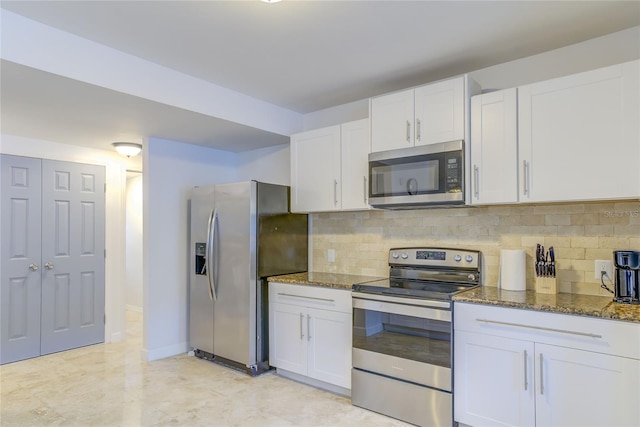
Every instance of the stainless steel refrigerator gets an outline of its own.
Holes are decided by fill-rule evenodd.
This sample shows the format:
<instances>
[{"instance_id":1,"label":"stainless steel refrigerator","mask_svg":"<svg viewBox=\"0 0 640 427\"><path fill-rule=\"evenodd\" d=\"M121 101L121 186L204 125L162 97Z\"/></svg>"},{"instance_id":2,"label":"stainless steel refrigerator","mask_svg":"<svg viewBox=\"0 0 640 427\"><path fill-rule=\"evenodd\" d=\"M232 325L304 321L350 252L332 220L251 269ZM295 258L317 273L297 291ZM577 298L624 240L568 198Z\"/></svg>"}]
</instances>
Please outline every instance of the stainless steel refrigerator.
<instances>
[{"instance_id":1,"label":"stainless steel refrigerator","mask_svg":"<svg viewBox=\"0 0 640 427\"><path fill-rule=\"evenodd\" d=\"M191 216L189 310L189 340L196 356L241 369L254 376L268 369L268 296L266 276L306 271L308 258L307 215L289 214L289 187L251 181L245 182L193 188L190 203Z\"/></svg>"}]
</instances>

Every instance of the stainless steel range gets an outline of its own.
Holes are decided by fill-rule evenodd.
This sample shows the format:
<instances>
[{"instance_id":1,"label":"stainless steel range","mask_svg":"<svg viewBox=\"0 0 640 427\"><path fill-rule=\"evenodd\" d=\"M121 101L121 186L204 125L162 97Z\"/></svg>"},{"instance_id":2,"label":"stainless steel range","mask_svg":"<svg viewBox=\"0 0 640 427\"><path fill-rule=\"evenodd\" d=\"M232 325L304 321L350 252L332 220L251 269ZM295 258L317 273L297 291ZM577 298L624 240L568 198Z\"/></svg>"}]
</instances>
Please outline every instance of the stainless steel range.
<instances>
[{"instance_id":1,"label":"stainless steel range","mask_svg":"<svg viewBox=\"0 0 640 427\"><path fill-rule=\"evenodd\" d=\"M390 279L353 285L352 295L353 307L353 343L352 404L420 426L449 426L453 425L452 332L452 296L459 292L478 286L481 280L480 255L479 251L439 248L392 248L389 253Z\"/></svg>"}]
</instances>

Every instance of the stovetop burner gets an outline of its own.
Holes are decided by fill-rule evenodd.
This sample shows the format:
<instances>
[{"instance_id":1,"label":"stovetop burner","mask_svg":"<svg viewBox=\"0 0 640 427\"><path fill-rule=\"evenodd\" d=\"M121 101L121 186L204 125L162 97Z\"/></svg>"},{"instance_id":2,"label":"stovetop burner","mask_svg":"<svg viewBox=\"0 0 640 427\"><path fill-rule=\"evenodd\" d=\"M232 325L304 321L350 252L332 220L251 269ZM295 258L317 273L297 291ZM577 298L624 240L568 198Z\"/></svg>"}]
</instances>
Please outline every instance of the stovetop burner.
<instances>
[{"instance_id":1,"label":"stovetop burner","mask_svg":"<svg viewBox=\"0 0 640 427\"><path fill-rule=\"evenodd\" d=\"M384 279L382 280L353 285L353 291L367 293L397 296L412 298L417 298L443 300L449 300L457 293L471 289L479 285L473 284L445 283L418 281L419 280Z\"/></svg>"},{"instance_id":2,"label":"stovetop burner","mask_svg":"<svg viewBox=\"0 0 640 427\"><path fill-rule=\"evenodd\" d=\"M389 254L390 277L386 279L353 285L353 291L357 292L409 298L426 299L450 301L454 294L471 289L480 285L481 272L480 267L480 253L476 251L440 248L392 248Z\"/></svg>"}]
</instances>

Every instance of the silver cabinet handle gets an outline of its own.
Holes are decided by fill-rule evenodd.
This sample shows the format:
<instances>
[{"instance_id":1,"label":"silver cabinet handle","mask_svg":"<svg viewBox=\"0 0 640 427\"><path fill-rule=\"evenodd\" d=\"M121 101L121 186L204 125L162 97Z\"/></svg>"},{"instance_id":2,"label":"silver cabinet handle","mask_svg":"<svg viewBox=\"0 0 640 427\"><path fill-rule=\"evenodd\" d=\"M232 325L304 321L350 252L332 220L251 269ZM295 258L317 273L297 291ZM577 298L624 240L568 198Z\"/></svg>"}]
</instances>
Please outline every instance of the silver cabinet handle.
<instances>
[{"instance_id":1,"label":"silver cabinet handle","mask_svg":"<svg viewBox=\"0 0 640 427\"><path fill-rule=\"evenodd\" d=\"M584 336L592 338L602 338L602 335L595 334L576 331L565 330L559 329L542 327L515 323L489 320L477 318L476 321L481 322L500 325L510 326L538 330L553 332Z\"/></svg>"},{"instance_id":2,"label":"silver cabinet handle","mask_svg":"<svg viewBox=\"0 0 640 427\"><path fill-rule=\"evenodd\" d=\"M316 297L304 296L292 294L284 293L278 293L278 295L283 296L298 298L315 300L329 302L335 302L335 300L333 299L322 298Z\"/></svg>"},{"instance_id":3,"label":"silver cabinet handle","mask_svg":"<svg viewBox=\"0 0 640 427\"><path fill-rule=\"evenodd\" d=\"M39 267L38 264L34 263L31 263L29 266L30 270L35 271L37 271Z\"/></svg>"},{"instance_id":4,"label":"silver cabinet handle","mask_svg":"<svg viewBox=\"0 0 640 427\"><path fill-rule=\"evenodd\" d=\"M530 189L529 188L529 163L525 160L523 160L523 191L525 196L529 196Z\"/></svg>"},{"instance_id":5,"label":"silver cabinet handle","mask_svg":"<svg viewBox=\"0 0 640 427\"><path fill-rule=\"evenodd\" d=\"M542 395L544 394L543 375L543 355L544 354L540 353L540 357L539 361L540 365L540 394Z\"/></svg>"},{"instance_id":6,"label":"silver cabinet handle","mask_svg":"<svg viewBox=\"0 0 640 427\"><path fill-rule=\"evenodd\" d=\"M338 181L334 179L334 205L336 205L337 207L338 202L337 195L337 191Z\"/></svg>"},{"instance_id":7,"label":"silver cabinet handle","mask_svg":"<svg viewBox=\"0 0 640 427\"><path fill-rule=\"evenodd\" d=\"M479 167L476 165L474 165L474 194L476 199L480 198L479 197Z\"/></svg>"},{"instance_id":8,"label":"silver cabinet handle","mask_svg":"<svg viewBox=\"0 0 640 427\"><path fill-rule=\"evenodd\" d=\"M421 141L421 123L420 119L416 118L416 139L417 141Z\"/></svg>"},{"instance_id":9,"label":"silver cabinet handle","mask_svg":"<svg viewBox=\"0 0 640 427\"><path fill-rule=\"evenodd\" d=\"M525 349L523 354L524 360L524 390L526 391L528 390L527 371L527 356L528 358L527 352Z\"/></svg>"},{"instance_id":10,"label":"silver cabinet handle","mask_svg":"<svg viewBox=\"0 0 640 427\"><path fill-rule=\"evenodd\" d=\"M365 176L363 176L364 186L364 203L367 204L368 196L367 179L367 177Z\"/></svg>"},{"instance_id":11,"label":"silver cabinet handle","mask_svg":"<svg viewBox=\"0 0 640 427\"><path fill-rule=\"evenodd\" d=\"M300 339L302 340L304 339L303 328L303 324L304 314L302 313L300 313Z\"/></svg>"},{"instance_id":12,"label":"silver cabinet handle","mask_svg":"<svg viewBox=\"0 0 640 427\"><path fill-rule=\"evenodd\" d=\"M48 263L45 263L45 268L48 270L50 270L54 268L54 264L50 262L46 262Z\"/></svg>"},{"instance_id":13,"label":"silver cabinet handle","mask_svg":"<svg viewBox=\"0 0 640 427\"><path fill-rule=\"evenodd\" d=\"M307 315L307 340L310 341L311 339L311 329L310 325L311 317L308 313Z\"/></svg>"},{"instance_id":14,"label":"silver cabinet handle","mask_svg":"<svg viewBox=\"0 0 640 427\"><path fill-rule=\"evenodd\" d=\"M408 119L406 122L406 139L407 143L410 143L411 134L410 127L410 122Z\"/></svg>"}]
</instances>

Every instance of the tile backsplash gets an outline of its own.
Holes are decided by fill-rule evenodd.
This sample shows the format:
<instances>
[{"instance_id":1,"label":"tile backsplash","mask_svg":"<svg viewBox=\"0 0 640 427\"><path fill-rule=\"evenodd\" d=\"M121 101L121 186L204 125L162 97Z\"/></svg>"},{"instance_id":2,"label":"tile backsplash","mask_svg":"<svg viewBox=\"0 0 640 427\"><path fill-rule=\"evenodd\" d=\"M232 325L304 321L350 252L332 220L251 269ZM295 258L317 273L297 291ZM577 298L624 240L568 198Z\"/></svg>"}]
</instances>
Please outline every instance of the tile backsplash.
<instances>
[{"instance_id":1,"label":"tile backsplash","mask_svg":"<svg viewBox=\"0 0 640 427\"><path fill-rule=\"evenodd\" d=\"M536 243L555 248L559 292L598 295L611 295L600 288L600 281L594 278L594 264L596 259L613 260L613 250L640 250L640 201L618 202L499 206L393 211L379 210L312 214L312 259L314 271L378 276L388 276L387 254L390 247L414 246L454 247L480 250L483 255L483 283L488 286L497 286L500 249L525 249L527 253L527 289L533 289L533 259ZM328 262L327 253L328 249L335 249L336 262Z\"/></svg>"}]
</instances>

